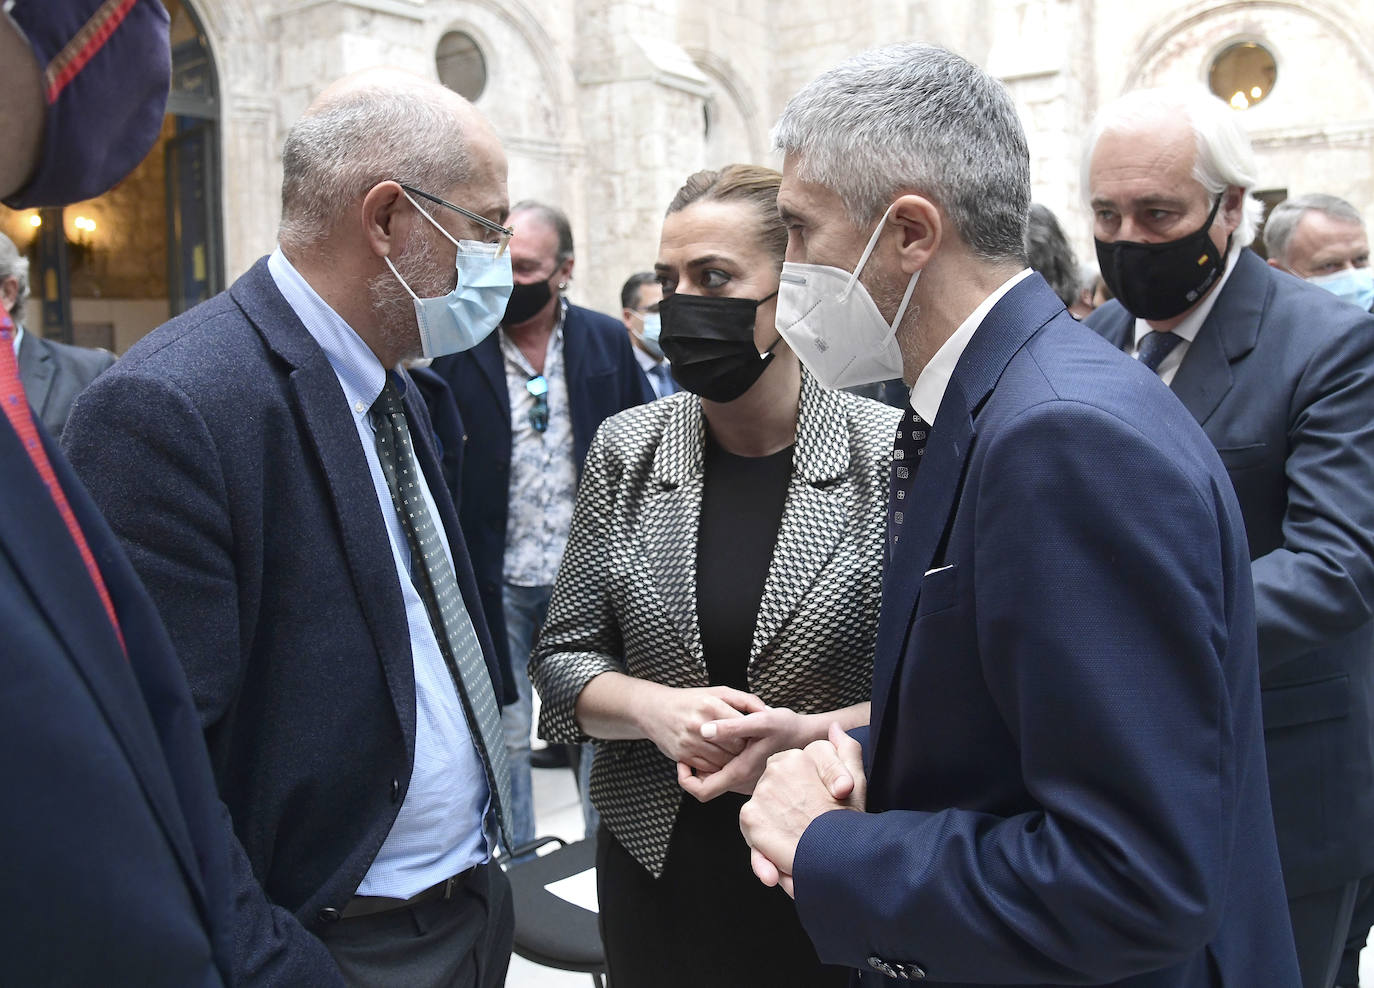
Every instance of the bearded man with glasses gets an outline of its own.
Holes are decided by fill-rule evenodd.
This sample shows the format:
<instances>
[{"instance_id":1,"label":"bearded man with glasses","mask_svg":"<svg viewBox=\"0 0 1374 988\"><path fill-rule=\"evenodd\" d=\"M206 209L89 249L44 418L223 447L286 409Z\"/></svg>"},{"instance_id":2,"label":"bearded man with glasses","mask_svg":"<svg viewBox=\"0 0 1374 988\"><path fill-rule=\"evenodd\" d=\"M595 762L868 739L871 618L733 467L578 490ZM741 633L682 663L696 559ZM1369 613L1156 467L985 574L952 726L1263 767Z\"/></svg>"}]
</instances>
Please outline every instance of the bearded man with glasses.
<instances>
[{"instance_id":1,"label":"bearded man with glasses","mask_svg":"<svg viewBox=\"0 0 1374 988\"><path fill-rule=\"evenodd\" d=\"M570 303L562 296L575 269L574 246L569 220L560 210L539 202L517 202L506 221L516 233L509 246L515 285L498 331L470 350L436 360L431 367L449 382L466 428L459 513L465 539L470 548L486 617L501 661L511 702L502 714L512 781L512 835L517 847L535 836L530 768L532 696L527 668L532 648L542 626L567 540L581 468L594 433L605 418L655 398L618 320ZM586 795L585 772L580 772L584 812L591 833L595 825Z\"/></svg>"}]
</instances>

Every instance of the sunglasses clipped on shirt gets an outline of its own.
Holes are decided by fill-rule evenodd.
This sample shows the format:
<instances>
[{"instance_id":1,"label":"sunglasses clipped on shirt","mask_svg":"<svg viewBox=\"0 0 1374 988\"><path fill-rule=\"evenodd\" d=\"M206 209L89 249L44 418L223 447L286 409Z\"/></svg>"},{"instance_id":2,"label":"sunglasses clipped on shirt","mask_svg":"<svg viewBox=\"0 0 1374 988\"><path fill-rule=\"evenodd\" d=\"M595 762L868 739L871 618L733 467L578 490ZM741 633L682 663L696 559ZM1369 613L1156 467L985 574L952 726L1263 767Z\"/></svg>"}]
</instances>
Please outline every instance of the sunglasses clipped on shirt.
<instances>
[{"instance_id":1,"label":"sunglasses clipped on shirt","mask_svg":"<svg viewBox=\"0 0 1374 988\"><path fill-rule=\"evenodd\" d=\"M526 391L533 397L534 403L529 412L529 418L530 426L537 432L542 433L547 430L549 422L548 389L548 383L543 375L535 375L526 381Z\"/></svg>"}]
</instances>

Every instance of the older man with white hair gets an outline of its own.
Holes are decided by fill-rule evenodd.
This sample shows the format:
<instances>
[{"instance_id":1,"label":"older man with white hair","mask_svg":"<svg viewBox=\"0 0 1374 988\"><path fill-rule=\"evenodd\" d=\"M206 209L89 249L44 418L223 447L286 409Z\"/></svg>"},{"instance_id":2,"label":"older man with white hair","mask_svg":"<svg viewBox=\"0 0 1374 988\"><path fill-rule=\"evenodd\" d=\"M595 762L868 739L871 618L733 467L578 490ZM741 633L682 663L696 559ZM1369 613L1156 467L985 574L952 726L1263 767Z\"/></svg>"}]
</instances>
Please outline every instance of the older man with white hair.
<instances>
[{"instance_id":1,"label":"older man with white hair","mask_svg":"<svg viewBox=\"0 0 1374 988\"><path fill-rule=\"evenodd\" d=\"M65 435L71 459L124 544L167 625L196 700L219 789L234 824L239 898L270 902L239 935L247 981L315 986L342 976L350 985L495 986L504 982L513 931L508 884L491 857L508 790L496 689L500 676L458 520L441 474L425 409L401 368L404 360L471 348L497 325L511 291L505 155L490 126L467 101L436 84L396 71L375 70L335 83L316 100L285 138L280 246L220 295L155 330L79 399Z\"/></svg>"},{"instance_id":2,"label":"older man with white hair","mask_svg":"<svg viewBox=\"0 0 1374 988\"><path fill-rule=\"evenodd\" d=\"M895 437L882 608L875 660L871 725L863 742L838 731L800 752L775 755L740 818L760 878L788 888L822 961L864 969L868 985L882 976L944 984L1114 984L1156 988L1294 984L1296 976L1266 788L1250 578L1241 514L1221 463L1202 431L1154 376L1077 324L1044 280L1027 268L1025 237L1030 197L1029 150L1010 95L978 67L943 49L906 43L858 55L813 81L788 103L774 135L785 156L779 206L790 232L778 304L778 329L822 384L853 384L901 373L912 384L911 403Z\"/></svg>"},{"instance_id":3,"label":"older man with white hair","mask_svg":"<svg viewBox=\"0 0 1374 988\"><path fill-rule=\"evenodd\" d=\"M1374 403L1374 317L1270 266L1246 246L1253 240L1262 205L1250 195L1258 175L1249 142L1236 112L1201 90L1155 90L1130 93L1100 111L1083 164L1102 275L1116 296L1086 322L1168 384L1220 453L1244 514L1254 586L1269 782L1291 919L1305 988L1329 988L1334 979L1359 880L1374 871L1374 431L1368 427ZM1153 484L1144 486L1139 504L1168 529L1173 519L1160 513Z\"/></svg>"},{"instance_id":4,"label":"older man with white hair","mask_svg":"<svg viewBox=\"0 0 1374 988\"><path fill-rule=\"evenodd\" d=\"M1310 194L1284 200L1272 209L1265 224L1264 237L1270 264L1313 283L1367 311L1374 309L1374 270L1370 269L1369 242L1363 217L1349 202L1336 196L1321 194Z\"/></svg>"}]
</instances>

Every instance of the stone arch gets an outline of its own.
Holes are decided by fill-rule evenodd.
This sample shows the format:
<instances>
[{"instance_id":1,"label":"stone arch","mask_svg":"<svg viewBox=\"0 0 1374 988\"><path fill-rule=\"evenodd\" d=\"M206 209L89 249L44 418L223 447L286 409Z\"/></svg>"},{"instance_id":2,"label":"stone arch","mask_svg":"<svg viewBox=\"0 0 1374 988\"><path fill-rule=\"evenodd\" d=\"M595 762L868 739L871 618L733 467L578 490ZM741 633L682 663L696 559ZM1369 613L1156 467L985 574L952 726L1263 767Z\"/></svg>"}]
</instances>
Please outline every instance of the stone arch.
<instances>
[{"instance_id":1,"label":"stone arch","mask_svg":"<svg viewBox=\"0 0 1374 988\"><path fill-rule=\"evenodd\" d=\"M705 49L688 47L684 50L707 78L710 88L705 111L710 115L713 133L707 133L705 149L706 157L705 166L714 168L735 161L764 164L768 155L766 125L762 123L755 99L748 86L730 64L718 54Z\"/></svg>"}]
</instances>

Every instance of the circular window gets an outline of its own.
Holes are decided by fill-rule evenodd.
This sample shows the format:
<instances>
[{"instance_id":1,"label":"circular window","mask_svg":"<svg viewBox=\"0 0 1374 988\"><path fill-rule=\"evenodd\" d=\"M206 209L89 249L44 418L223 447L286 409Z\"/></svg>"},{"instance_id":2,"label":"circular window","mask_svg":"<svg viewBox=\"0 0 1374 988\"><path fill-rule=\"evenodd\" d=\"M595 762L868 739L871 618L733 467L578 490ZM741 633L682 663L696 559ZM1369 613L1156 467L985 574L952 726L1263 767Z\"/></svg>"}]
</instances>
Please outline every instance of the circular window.
<instances>
[{"instance_id":1,"label":"circular window","mask_svg":"<svg viewBox=\"0 0 1374 988\"><path fill-rule=\"evenodd\" d=\"M443 85L472 101L476 101L484 90L487 80L487 71L484 56L474 39L468 34L457 31L447 32L441 39L436 50L436 63L439 79Z\"/></svg>"},{"instance_id":2,"label":"circular window","mask_svg":"<svg viewBox=\"0 0 1374 988\"><path fill-rule=\"evenodd\" d=\"M1272 54L1259 43L1246 42L1229 45L1213 60L1209 73L1209 85L1212 92L1237 110L1244 110L1264 100L1270 93L1276 80L1277 68Z\"/></svg>"}]
</instances>

